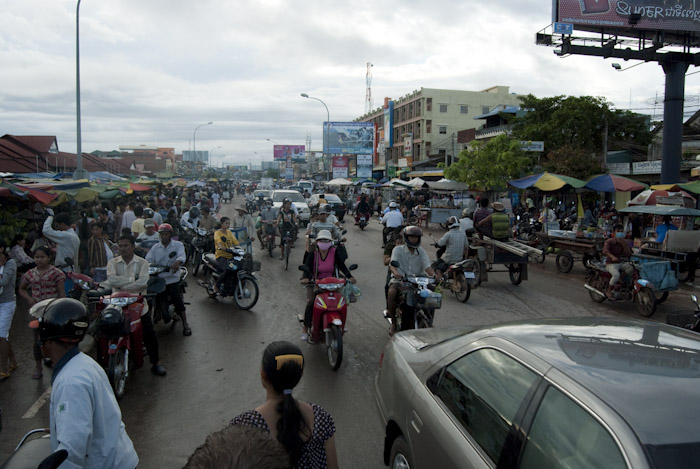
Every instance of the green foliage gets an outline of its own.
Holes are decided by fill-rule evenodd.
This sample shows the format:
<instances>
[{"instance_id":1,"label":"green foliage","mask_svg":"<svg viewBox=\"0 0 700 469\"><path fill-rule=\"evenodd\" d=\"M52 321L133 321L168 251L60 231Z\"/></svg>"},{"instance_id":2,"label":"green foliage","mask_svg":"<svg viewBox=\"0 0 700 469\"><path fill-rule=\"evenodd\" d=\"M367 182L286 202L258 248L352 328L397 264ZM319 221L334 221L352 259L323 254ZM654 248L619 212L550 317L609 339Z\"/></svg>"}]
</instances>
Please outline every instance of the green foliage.
<instances>
[{"instance_id":1,"label":"green foliage","mask_svg":"<svg viewBox=\"0 0 700 469\"><path fill-rule=\"evenodd\" d=\"M532 168L533 161L531 155L521 149L519 142L503 134L486 142L476 142L471 150L465 150L460 153L458 160L448 167L445 172L446 178L466 183L472 187L487 188L504 188L508 180L520 177Z\"/></svg>"},{"instance_id":2,"label":"green foliage","mask_svg":"<svg viewBox=\"0 0 700 469\"><path fill-rule=\"evenodd\" d=\"M550 151L542 162L542 169L554 173L578 178L584 180L591 176L602 172L600 160L596 158L592 155L581 149L566 145L556 150Z\"/></svg>"},{"instance_id":3,"label":"green foliage","mask_svg":"<svg viewBox=\"0 0 700 469\"><path fill-rule=\"evenodd\" d=\"M278 179L279 177L279 170L271 168L268 168L265 172L263 177L273 178L274 179Z\"/></svg>"},{"instance_id":4,"label":"green foliage","mask_svg":"<svg viewBox=\"0 0 700 469\"><path fill-rule=\"evenodd\" d=\"M9 205L4 207L0 208L0 243L4 243L8 247L16 234L23 233L25 232L25 226L28 224L26 220L15 218L19 208L15 205Z\"/></svg>"}]
</instances>

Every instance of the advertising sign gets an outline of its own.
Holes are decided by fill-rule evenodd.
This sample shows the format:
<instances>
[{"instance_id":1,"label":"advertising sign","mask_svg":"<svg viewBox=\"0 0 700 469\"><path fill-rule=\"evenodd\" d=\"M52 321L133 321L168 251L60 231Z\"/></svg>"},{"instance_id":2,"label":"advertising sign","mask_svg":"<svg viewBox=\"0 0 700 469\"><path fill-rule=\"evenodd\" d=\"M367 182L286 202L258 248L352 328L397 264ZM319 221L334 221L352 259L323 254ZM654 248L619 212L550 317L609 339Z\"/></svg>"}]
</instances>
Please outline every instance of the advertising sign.
<instances>
[{"instance_id":1,"label":"advertising sign","mask_svg":"<svg viewBox=\"0 0 700 469\"><path fill-rule=\"evenodd\" d=\"M357 160L356 171L357 177L362 178L372 178L373 160L372 155L357 155Z\"/></svg>"},{"instance_id":2,"label":"advertising sign","mask_svg":"<svg viewBox=\"0 0 700 469\"><path fill-rule=\"evenodd\" d=\"M523 151L536 152L544 152L544 141L519 141L520 146Z\"/></svg>"},{"instance_id":3,"label":"advertising sign","mask_svg":"<svg viewBox=\"0 0 700 469\"><path fill-rule=\"evenodd\" d=\"M384 123L383 127L384 131L384 134L382 142L384 143L385 147L390 148L393 144L393 119L394 101L389 101L385 104L384 113Z\"/></svg>"},{"instance_id":4,"label":"advertising sign","mask_svg":"<svg viewBox=\"0 0 700 469\"><path fill-rule=\"evenodd\" d=\"M661 160L656 160L652 161L632 162L633 170L633 174L661 174Z\"/></svg>"},{"instance_id":5,"label":"advertising sign","mask_svg":"<svg viewBox=\"0 0 700 469\"><path fill-rule=\"evenodd\" d=\"M628 175L632 174L630 168L630 163L609 163L605 165L610 174L621 175Z\"/></svg>"},{"instance_id":6,"label":"advertising sign","mask_svg":"<svg viewBox=\"0 0 700 469\"><path fill-rule=\"evenodd\" d=\"M630 15L640 15L640 19L634 25L634 29L663 30L677 31L700 32L700 5L696 6L694 1L667 2L666 0L558 0L555 6L555 22L571 23L580 29L598 31L603 28L611 28L630 29Z\"/></svg>"},{"instance_id":7,"label":"advertising sign","mask_svg":"<svg viewBox=\"0 0 700 469\"><path fill-rule=\"evenodd\" d=\"M291 157L286 158L285 177L287 179L293 179L294 177L294 172L293 161Z\"/></svg>"},{"instance_id":8,"label":"advertising sign","mask_svg":"<svg viewBox=\"0 0 700 469\"><path fill-rule=\"evenodd\" d=\"M412 147L413 143L412 134L406 134L404 137L404 156L407 158L412 158Z\"/></svg>"},{"instance_id":9,"label":"advertising sign","mask_svg":"<svg viewBox=\"0 0 700 469\"><path fill-rule=\"evenodd\" d=\"M291 157L294 163L306 163L306 150L304 145L274 145L274 160L285 160L289 157Z\"/></svg>"},{"instance_id":10,"label":"advertising sign","mask_svg":"<svg viewBox=\"0 0 700 469\"><path fill-rule=\"evenodd\" d=\"M337 156L332 158L332 170L333 178L348 178L348 156Z\"/></svg>"},{"instance_id":11,"label":"advertising sign","mask_svg":"<svg viewBox=\"0 0 700 469\"><path fill-rule=\"evenodd\" d=\"M366 122L329 122L326 134L328 141L328 152L332 154L367 154L372 155L374 147L374 124ZM328 123L324 122L324 126Z\"/></svg>"}]
</instances>

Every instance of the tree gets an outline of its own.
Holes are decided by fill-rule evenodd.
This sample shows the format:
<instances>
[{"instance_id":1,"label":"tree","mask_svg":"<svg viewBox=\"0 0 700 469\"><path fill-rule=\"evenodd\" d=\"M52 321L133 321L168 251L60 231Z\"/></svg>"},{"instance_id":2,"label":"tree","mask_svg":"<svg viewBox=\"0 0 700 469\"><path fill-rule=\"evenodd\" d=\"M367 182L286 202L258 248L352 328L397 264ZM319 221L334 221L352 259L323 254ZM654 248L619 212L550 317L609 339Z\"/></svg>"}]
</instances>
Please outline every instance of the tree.
<instances>
[{"instance_id":1,"label":"tree","mask_svg":"<svg viewBox=\"0 0 700 469\"><path fill-rule=\"evenodd\" d=\"M266 177L274 179L278 179L279 177L279 170L271 168L269 168L265 171L264 176L265 177Z\"/></svg>"},{"instance_id":2,"label":"tree","mask_svg":"<svg viewBox=\"0 0 700 469\"><path fill-rule=\"evenodd\" d=\"M601 173L601 169L600 160L593 155L584 150L566 145L556 150L550 151L542 162L542 169L550 172L578 178L584 180L593 175Z\"/></svg>"},{"instance_id":3,"label":"tree","mask_svg":"<svg viewBox=\"0 0 700 469\"><path fill-rule=\"evenodd\" d=\"M472 148L461 152L456 162L449 166L445 172L446 178L464 182L472 187L489 188L504 188L508 180L520 177L526 172L531 170L533 164L532 157L526 152L521 149L519 142L505 135L500 135L485 143L477 141Z\"/></svg>"}]
</instances>

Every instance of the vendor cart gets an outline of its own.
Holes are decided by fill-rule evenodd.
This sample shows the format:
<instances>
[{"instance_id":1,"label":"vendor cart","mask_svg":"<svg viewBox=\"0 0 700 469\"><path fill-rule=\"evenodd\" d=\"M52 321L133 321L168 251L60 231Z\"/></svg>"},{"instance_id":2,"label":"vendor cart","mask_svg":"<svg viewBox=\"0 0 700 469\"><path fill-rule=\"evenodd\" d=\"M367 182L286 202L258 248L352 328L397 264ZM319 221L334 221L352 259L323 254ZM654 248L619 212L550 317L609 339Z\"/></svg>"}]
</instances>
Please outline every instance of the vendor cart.
<instances>
[{"instance_id":1,"label":"vendor cart","mask_svg":"<svg viewBox=\"0 0 700 469\"><path fill-rule=\"evenodd\" d=\"M458 208L448 208L430 207L430 215L429 222L439 224L444 228L448 227L447 226L447 220L452 216L456 217L457 219L461 218L461 214L462 210Z\"/></svg>"},{"instance_id":2,"label":"vendor cart","mask_svg":"<svg viewBox=\"0 0 700 469\"><path fill-rule=\"evenodd\" d=\"M506 241L500 241L486 237L482 239L476 238L470 239L469 257L474 260L474 273L477 287L482 282L488 281L488 272L508 272L512 285L519 285L523 280L527 280L527 266L530 257L542 255L542 251L514 240ZM505 266L508 270L494 270L495 263Z\"/></svg>"},{"instance_id":3,"label":"vendor cart","mask_svg":"<svg viewBox=\"0 0 700 469\"><path fill-rule=\"evenodd\" d=\"M556 252L556 266L559 271L563 273L567 273L571 271L575 261L581 260L585 268L592 261L600 261L605 238L576 238L553 236L538 232L537 237L545 247L544 252Z\"/></svg>"}]
</instances>

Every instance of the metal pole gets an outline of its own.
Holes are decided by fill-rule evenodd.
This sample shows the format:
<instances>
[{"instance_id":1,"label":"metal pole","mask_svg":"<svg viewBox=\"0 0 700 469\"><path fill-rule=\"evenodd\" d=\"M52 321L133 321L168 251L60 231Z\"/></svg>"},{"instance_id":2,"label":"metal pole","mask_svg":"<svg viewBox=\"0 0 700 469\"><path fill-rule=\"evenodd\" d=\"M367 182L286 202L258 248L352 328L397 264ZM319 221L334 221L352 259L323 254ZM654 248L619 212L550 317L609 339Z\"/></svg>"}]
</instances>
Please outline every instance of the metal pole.
<instances>
[{"instance_id":1,"label":"metal pole","mask_svg":"<svg viewBox=\"0 0 700 469\"><path fill-rule=\"evenodd\" d=\"M323 154L323 158L325 162L326 160L329 135L330 118L329 111L327 106L321 99L310 96L306 93L302 93L301 96L307 98L317 100L323 104L327 112L327 119L326 123L324 127L324 135ZM331 178L331 172L332 170L329 164L329 173L328 180L332 179Z\"/></svg>"},{"instance_id":2,"label":"metal pole","mask_svg":"<svg viewBox=\"0 0 700 469\"><path fill-rule=\"evenodd\" d=\"M662 166L660 184L673 184L680 181L680 165L682 153L683 111L685 73L689 64L680 62L669 62L662 65L666 78L665 87L664 110Z\"/></svg>"},{"instance_id":3,"label":"metal pole","mask_svg":"<svg viewBox=\"0 0 700 469\"><path fill-rule=\"evenodd\" d=\"M209 123L202 124L195 127L193 135L193 148L195 163L197 158L196 153L196 132L198 128L206 125L210 125L214 123L212 122L207 122Z\"/></svg>"},{"instance_id":4,"label":"metal pole","mask_svg":"<svg viewBox=\"0 0 700 469\"><path fill-rule=\"evenodd\" d=\"M77 147L76 170L73 175L73 179L85 179L88 177L82 165L82 153L81 130L81 113L80 90L80 64L79 41L79 9L81 0L78 0L76 11L76 109L77 131Z\"/></svg>"}]
</instances>

